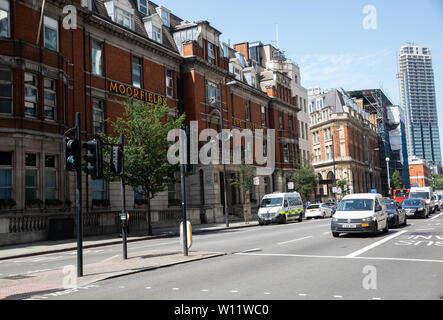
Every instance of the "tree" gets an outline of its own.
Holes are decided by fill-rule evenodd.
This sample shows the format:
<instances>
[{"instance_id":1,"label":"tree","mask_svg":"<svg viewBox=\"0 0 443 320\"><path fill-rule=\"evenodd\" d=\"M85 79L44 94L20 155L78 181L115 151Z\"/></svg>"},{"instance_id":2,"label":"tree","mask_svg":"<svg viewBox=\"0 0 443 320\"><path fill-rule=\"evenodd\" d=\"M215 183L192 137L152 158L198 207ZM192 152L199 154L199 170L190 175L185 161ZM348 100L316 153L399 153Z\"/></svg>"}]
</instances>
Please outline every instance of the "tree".
<instances>
[{"instance_id":1,"label":"tree","mask_svg":"<svg viewBox=\"0 0 443 320\"><path fill-rule=\"evenodd\" d=\"M310 195L311 195L318 184L318 179L313 167L309 166L302 166L290 177L289 181L294 182L294 190L300 193L304 197L304 201L308 200Z\"/></svg>"},{"instance_id":2,"label":"tree","mask_svg":"<svg viewBox=\"0 0 443 320\"><path fill-rule=\"evenodd\" d=\"M398 170L397 170L393 173L391 181L391 186L393 189L394 190L401 189L403 188L403 184L401 176Z\"/></svg>"},{"instance_id":3,"label":"tree","mask_svg":"<svg viewBox=\"0 0 443 320\"><path fill-rule=\"evenodd\" d=\"M339 188L343 191L340 193L344 196L348 194L350 192L349 183L347 180L348 179L340 179L342 180L337 180L336 184L337 188Z\"/></svg>"},{"instance_id":4,"label":"tree","mask_svg":"<svg viewBox=\"0 0 443 320\"><path fill-rule=\"evenodd\" d=\"M432 186L434 190L443 190L443 175L435 175L434 177Z\"/></svg>"},{"instance_id":5,"label":"tree","mask_svg":"<svg viewBox=\"0 0 443 320\"><path fill-rule=\"evenodd\" d=\"M232 180L230 179L231 184L238 187L243 198L244 208L244 219L246 224L249 224L249 208L247 205L248 193L251 188L253 184L253 179L256 173L256 168L251 165L246 164L242 163L239 167L239 171Z\"/></svg>"},{"instance_id":6,"label":"tree","mask_svg":"<svg viewBox=\"0 0 443 320\"><path fill-rule=\"evenodd\" d=\"M140 101L129 100L121 104L126 108L123 117L118 118L114 121L108 121L116 134L124 134L125 138L125 177L126 183L134 188L146 199L147 205L147 212L148 234L152 236L151 215L151 201L157 193L164 191L168 184L172 183L176 183L176 174L179 170L179 164L172 165L168 162L167 157L168 149L171 143L167 140L168 132L171 130L180 128L185 118L185 114L173 119L170 115L176 111L165 105L148 104ZM118 138L111 136L102 135L104 141L111 143L118 143Z\"/></svg>"}]
</instances>

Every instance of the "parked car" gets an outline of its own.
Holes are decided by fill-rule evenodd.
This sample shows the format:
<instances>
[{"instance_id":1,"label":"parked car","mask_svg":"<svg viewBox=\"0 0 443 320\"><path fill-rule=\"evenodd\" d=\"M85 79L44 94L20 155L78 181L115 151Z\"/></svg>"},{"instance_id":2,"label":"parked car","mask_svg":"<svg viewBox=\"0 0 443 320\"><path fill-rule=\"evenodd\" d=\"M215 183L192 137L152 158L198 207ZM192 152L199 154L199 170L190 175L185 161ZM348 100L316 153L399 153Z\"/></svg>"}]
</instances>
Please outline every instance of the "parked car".
<instances>
[{"instance_id":1,"label":"parked car","mask_svg":"<svg viewBox=\"0 0 443 320\"><path fill-rule=\"evenodd\" d=\"M411 198L409 199L405 199L403 202L402 206L406 213L407 217L415 217L428 218L430 214L429 208L426 203L426 200L419 198Z\"/></svg>"},{"instance_id":2,"label":"parked car","mask_svg":"<svg viewBox=\"0 0 443 320\"><path fill-rule=\"evenodd\" d=\"M391 200L385 200L386 208L387 206L388 215L388 219L389 227L393 227L397 228L401 225L405 226L407 223L407 217L405 211L402 207L397 201Z\"/></svg>"},{"instance_id":3,"label":"parked car","mask_svg":"<svg viewBox=\"0 0 443 320\"><path fill-rule=\"evenodd\" d=\"M332 211L332 214L335 214L337 208L339 203L337 202L330 202L325 204L330 207Z\"/></svg>"},{"instance_id":4,"label":"parked car","mask_svg":"<svg viewBox=\"0 0 443 320\"><path fill-rule=\"evenodd\" d=\"M328 205L323 203L318 203L320 204L314 204L307 207L306 210L305 215L306 219L315 218L323 218L330 217L333 215L332 210Z\"/></svg>"},{"instance_id":5,"label":"parked car","mask_svg":"<svg viewBox=\"0 0 443 320\"><path fill-rule=\"evenodd\" d=\"M376 236L381 230L385 233L389 232L388 215L386 205L381 194L370 194L354 194L345 196L340 203L334 216L331 222L331 230L334 237L339 237L340 233L369 233Z\"/></svg>"}]
</instances>

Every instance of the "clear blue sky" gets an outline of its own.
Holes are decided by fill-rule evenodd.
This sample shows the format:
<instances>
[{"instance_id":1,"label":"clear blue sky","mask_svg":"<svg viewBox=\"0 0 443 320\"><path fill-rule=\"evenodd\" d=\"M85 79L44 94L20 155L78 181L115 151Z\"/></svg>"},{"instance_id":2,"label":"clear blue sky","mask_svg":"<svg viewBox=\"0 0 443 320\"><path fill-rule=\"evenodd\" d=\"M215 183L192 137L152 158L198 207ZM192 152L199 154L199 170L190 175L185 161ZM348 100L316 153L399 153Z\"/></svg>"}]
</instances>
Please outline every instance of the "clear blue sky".
<instances>
[{"instance_id":1,"label":"clear blue sky","mask_svg":"<svg viewBox=\"0 0 443 320\"><path fill-rule=\"evenodd\" d=\"M399 85L395 76L397 72L397 55L401 46L408 42L431 47L437 102L438 116L441 123L443 119L443 0L391 0L387 1L371 0L321 0L311 1L275 0L271 1L257 0L229 0L219 1L197 0L188 1L178 0L158 0L154 2L167 8L174 14L188 21L207 20L222 33L221 39L232 44L248 41L259 41L275 44L277 23L279 32L279 48L286 53L286 57L298 63L301 69L302 85L306 87L318 86L324 88L342 87L346 90L369 88L382 88L394 104L400 104ZM376 7L376 29L367 30L363 28L363 21L367 15L363 13L363 9L367 4ZM443 123L440 127L440 137L443 151Z\"/></svg>"}]
</instances>

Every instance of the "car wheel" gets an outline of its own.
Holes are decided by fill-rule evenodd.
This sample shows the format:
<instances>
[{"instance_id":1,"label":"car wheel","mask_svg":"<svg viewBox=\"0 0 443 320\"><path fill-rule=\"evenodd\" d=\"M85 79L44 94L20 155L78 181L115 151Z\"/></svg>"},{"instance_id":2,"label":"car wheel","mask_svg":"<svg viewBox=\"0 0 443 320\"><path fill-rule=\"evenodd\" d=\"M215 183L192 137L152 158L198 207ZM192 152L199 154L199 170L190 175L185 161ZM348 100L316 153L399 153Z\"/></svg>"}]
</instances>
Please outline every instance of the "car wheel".
<instances>
[{"instance_id":1,"label":"car wheel","mask_svg":"<svg viewBox=\"0 0 443 320\"><path fill-rule=\"evenodd\" d=\"M326 215L325 211L323 211L322 219L325 219Z\"/></svg>"},{"instance_id":2,"label":"car wheel","mask_svg":"<svg viewBox=\"0 0 443 320\"><path fill-rule=\"evenodd\" d=\"M398 215L396 218L395 228L401 227L400 226L400 219Z\"/></svg>"},{"instance_id":3,"label":"car wheel","mask_svg":"<svg viewBox=\"0 0 443 320\"><path fill-rule=\"evenodd\" d=\"M407 217L405 214L403 226L407 226Z\"/></svg>"},{"instance_id":4,"label":"car wheel","mask_svg":"<svg viewBox=\"0 0 443 320\"><path fill-rule=\"evenodd\" d=\"M287 217L288 216L284 215L282 220L282 224L287 224Z\"/></svg>"},{"instance_id":5,"label":"car wheel","mask_svg":"<svg viewBox=\"0 0 443 320\"><path fill-rule=\"evenodd\" d=\"M303 216L303 215L301 212L298 220L298 222L302 222Z\"/></svg>"},{"instance_id":6,"label":"car wheel","mask_svg":"<svg viewBox=\"0 0 443 320\"><path fill-rule=\"evenodd\" d=\"M336 232L333 232L332 234L334 238L338 238L340 234Z\"/></svg>"},{"instance_id":7,"label":"car wheel","mask_svg":"<svg viewBox=\"0 0 443 320\"><path fill-rule=\"evenodd\" d=\"M374 227L372 234L373 236L377 236L378 234L378 224L379 223L375 222Z\"/></svg>"},{"instance_id":8,"label":"car wheel","mask_svg":"<svg viewBox=\"0 0 443 320\"><path fill-rule=\"evenodd\" d=\"M383 233L388 233L389 231L389 224L387 220L386 221L386 226L383 230Z\"/></svg>"}]
</instances>

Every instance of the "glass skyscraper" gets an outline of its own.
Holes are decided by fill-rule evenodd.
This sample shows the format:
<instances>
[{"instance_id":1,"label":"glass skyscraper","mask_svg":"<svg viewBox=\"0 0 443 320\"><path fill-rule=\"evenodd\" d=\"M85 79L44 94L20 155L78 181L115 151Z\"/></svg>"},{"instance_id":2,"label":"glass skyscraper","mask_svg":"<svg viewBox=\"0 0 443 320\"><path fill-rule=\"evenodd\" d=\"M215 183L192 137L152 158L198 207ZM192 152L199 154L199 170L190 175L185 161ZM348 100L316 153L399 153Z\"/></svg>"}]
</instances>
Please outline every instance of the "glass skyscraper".
<instances>
[{"instance_id":1,"label":"glass skyscraper","mask_svg":"<svg viewBox=\"0 0 443 320\"><path fill-rule=\"evenodd\" d=\"M408 155L431 161L442 166L440 142L437 113L435 89L431 55L429 47L409 44L401 47L399 55L399 76L401 83L402 109L404 111L406 122Z\"/></svg>"}]
</instances>

